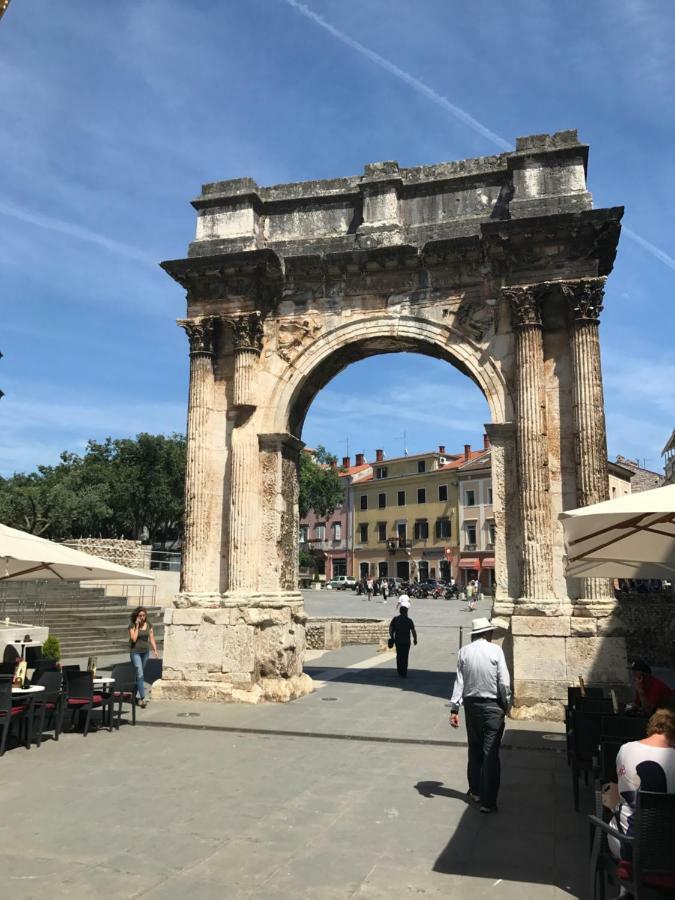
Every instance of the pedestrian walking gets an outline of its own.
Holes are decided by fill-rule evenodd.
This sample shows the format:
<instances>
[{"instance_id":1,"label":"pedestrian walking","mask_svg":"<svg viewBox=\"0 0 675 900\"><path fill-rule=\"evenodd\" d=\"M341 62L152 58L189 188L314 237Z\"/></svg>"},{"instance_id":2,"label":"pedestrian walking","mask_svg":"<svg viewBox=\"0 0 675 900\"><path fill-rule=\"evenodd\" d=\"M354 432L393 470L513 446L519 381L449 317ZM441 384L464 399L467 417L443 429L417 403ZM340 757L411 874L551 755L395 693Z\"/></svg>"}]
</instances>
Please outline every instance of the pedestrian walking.
<instances>
[{"instance_id":1,"label":"pedestrian walking","mask_svg":"<svg viewBox=\"0 0 675 900\"><path fill-rule=\"evenodd\" d=\"M131 615L130 623L128 627L130 643L130 658L136 669L137 691L141 707L146 707L144 671L151 647L156 659L158 655L152 624L147 621L147 610L143 607L137 607Z\"/></svg>"},{"instance_id":2,"label":"pedestrian walking","mask_svg":"<svg viewBox=\"0 0 675 900\"><path fill-rule=\"evenodd\" d=\"M368 601L371 601L372 599L374 587L373 579L369 578L366 585Z\"/></svg>"},{"instance_id":3,"label":"pedestrian walking","mask_svg":"<svg viewBox=\"0 0 675 900\"><path fill-rule=\"evenodd\" d=\"M510 677L502 649L491 643L495 626L486 618L477 618L472 621L471 643L459 650L457 658L457 672L451 699L450 725L455 728L459 727L461 705L465 708L468 745L468 796L480 804L481 813L494 813L497 809L497 798L500 782L500 745L504 730L505 716L511 701Z\"/></svg>"},{"instance_id":4,"label":"pedestrian walking","mask_svg":"<svg viewBox=\"0 0 675 900\"><path fill-rule=\"evenodd\" d=\"M399 614L391 620L389 631L390 633L390 641L393 641L396 651L397 674L402 678L407 678L408 664L411 642L411 637L414 644L417 645L417 636L413 621L408 617L408 605L402 605Z\"/></svg>"},{"instance_id":5,"label":"pedestrian walking","mask_svg":"<svg viewBox=\"0 0 675 900\"><path fill-rule=\"evenodd\" d=\"M383 579L381 583L381 594L384 601L386 602L388 598L389 593L388 588L388 583L386 579Z\"/></svg>"},{"instance_id":6,"label":"pedestrian walking","mask_svg":"<svg viewBox=\"0 0 675 900\"><path fill-rule=\"evenodd\" d=\"M398 613L404 607L409 610L410 606L410 600L409 596L406 592L402 592L399 596L397 600L396 609Z\"/></svg>"}]
</instances>

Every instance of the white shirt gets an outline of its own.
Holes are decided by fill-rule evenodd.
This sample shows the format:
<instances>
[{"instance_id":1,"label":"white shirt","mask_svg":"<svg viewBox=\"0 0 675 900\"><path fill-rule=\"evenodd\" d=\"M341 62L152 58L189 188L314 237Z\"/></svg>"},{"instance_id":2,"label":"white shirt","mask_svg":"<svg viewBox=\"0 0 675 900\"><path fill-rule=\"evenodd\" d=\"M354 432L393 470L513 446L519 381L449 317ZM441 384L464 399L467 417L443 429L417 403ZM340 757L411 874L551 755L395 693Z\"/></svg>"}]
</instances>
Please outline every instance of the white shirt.
<instances>
[{"instance_id":1,"label":"white shirt","mask_svg":"<svg viewBox=\"0 0 675 900\"><path fill-rule=\"evenodd\" d=\"M503 651L500 647L484 639L478 638L470 644L461 648L458 653L456 678L451 699L453 710L462 705L463 699L475 697L496 699L506 711L511 700L510 678Z\"/></svg>"}]
</instances>

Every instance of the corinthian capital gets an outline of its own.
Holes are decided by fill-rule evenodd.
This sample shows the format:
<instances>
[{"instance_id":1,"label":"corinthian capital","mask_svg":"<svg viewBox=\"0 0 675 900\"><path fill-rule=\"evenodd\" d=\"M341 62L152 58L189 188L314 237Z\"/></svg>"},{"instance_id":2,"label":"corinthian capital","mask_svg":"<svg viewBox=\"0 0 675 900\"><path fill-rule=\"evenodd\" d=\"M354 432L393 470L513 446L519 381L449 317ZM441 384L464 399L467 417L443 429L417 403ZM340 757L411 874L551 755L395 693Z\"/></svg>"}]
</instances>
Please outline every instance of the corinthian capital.
<instances>
[{"instance_id":1,"label":"corinthian capital","mask_svg":"<svg viewBox=\"0 0 675 900\"><path fill-rule=\"evenodd\" d=\"M259 312L255 312L250 314L232 319L230 322L233 330L234 346L236 352L245 351L253 351L260 353L262 348L263 330L262 319Z\"/></svg>"},{"instance_id":2,"label":"corinthian capital","mask_svg":"<svg viewBox=\"0 0 675 900\"><path fill-rule=\"evenodd\" d=\"M522 328L528 326L542 327L540 302L541 292L541 286L536 284L506 287L502 288L502 294L510 304L512 316L512 322L515 327Z\"/></svg>"},{"instance_id":3,"label":"corinthian capital","mask_svg":"<svg viewBox=\"0 0 675 900\"><path fill-rule=\"evenodd\" d=\"M214 338L217 316L205 316L192 319L177 320L177 324L185 330L188 336L190 349L191 354L198 353L213 354L214 350Z\"/></svg>"},{"instance_id":4,"label":"corinthian capital","mask_svg":"<svg viewBox=\"0 0 675 900\"><path fill-rule=\"evenodd\" d=\"M560 290L567 301L573 317L576 322L588 321L595 322L599 321L599 315L603 308L603 300L606 277L587 278L564 282L560 282Z\"/></svg>"}]
</instances>

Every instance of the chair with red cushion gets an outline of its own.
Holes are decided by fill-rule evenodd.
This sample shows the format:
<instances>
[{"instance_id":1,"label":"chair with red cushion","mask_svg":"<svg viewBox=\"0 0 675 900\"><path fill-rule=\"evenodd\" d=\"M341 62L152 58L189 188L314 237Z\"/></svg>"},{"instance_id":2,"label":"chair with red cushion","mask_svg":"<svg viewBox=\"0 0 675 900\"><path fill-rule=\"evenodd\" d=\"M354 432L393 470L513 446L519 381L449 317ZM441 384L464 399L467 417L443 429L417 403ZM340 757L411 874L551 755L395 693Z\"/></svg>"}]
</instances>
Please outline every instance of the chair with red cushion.
<instances>
[{"instance_id":1,"label":"chair with red cushion","mask_svg":"<svg viewBox=\"0 0 675 900\"><path fill-rule=\"evenodd\" d=\"M11 676L0 677L0 756L4 755L8 733L13 722L24 723L28 724L28 714L31 708L30 703L26 704L17 702L13 699L12 690L12 681ZM30 749L30 732L26 726L26 747Z\"/></svg>"},{"instance_id":2,"label":"chair with red cushion","mask_svg":"<svg viewBox=\"0 0 675 900\"><path fill-rule=\"evenodd\" d=\"M45 728L45 722L50 716L54 733L54 738L57 742L63 726L64 696L62 688L62 675L60 671L43 671L39 676L38 680L33 679L33 684L37 684L45 688L44 692L34 695L33 706L33 724L37 718L36 746L40 747L42 738Z\"/></svg>"},{"instance_id":3,"label":"chair with red cushion","mask_svg":"<svg viewBox=\"0 0 675 900\"><path fill-rule=\"evenodd\" d=\"M82 671L64 671L64 676L66 700L66 705L72 712L71 728L75 726L76 717L79 722L83 713L86 712L86 717L83 736L88 734L92 709L101 709L104 722L108 718L109 731L112 731L112 695L107 696L99 693L94 693L92 672Z\"/></svg>"},{"instance_id":4,"label":"chair with red cushion","mask_svg":"<svg viewBox=\"0 0 675 900\"><path fill-rule=\"evenodd\" d=\"M613 884L619 883L636 900L675 895L675 794L658 793L638 791L631 835L624 835L596 816L589 816L592 837L591 850L591 888L593 899L605 897L605 877ZM621 842L623 855L632 856L632 860L623 859L617 860L612 854L606 841L609 835Z\"/></svg>"},{"instance_id":5,"label":"chair with red cushion","mask_svg":"<svg viewBox=\"0 0 675 900\"><path fill-rule=\"evenodd\" d=\"M136 722L137 684L137 676L135 667L133 663L122 663L114 666L111 675L115 679L112 692L113 708L117 703L117 717L116 728L119 729L123 703L131 705L132 723L135 727Z\"/></svg>"}]
</instances>

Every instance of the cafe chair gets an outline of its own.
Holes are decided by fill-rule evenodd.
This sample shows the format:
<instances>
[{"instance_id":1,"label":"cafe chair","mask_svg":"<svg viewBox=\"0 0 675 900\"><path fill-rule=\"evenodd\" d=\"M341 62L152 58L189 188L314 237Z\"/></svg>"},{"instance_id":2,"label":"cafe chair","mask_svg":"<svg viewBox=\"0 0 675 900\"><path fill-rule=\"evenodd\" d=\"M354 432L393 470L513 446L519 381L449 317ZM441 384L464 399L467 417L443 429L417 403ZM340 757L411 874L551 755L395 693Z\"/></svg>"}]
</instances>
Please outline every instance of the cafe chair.
<instances>
[{"instance_id":1,"label":"cafe chair","mask_svg":"<svg viewBox=\"0 0 675 900\"><path fill-rule=\"evenodd\" d=\"M45 672L59 671L57 660L45 659L38 659L31 679L31 684L39 684L40 682L41 675Z\"/></svg>"},{"instance_id":2,"label":"cafe chair","mask_svg":"<svg viewBox=\"0 0 675 900\"><path fill-rule=\"evenodd\" d=\"M28 726L28 715L31 708L30 704L16 703L12 693L12 679L6 676L0 679L0 757L4 755L6 747L7 737L13 722L18 722L21 726L25 725L25 747L30 750L30 732Z\"/></svg>"},{"instance_id":3,"label":"cafe chair","mask_svg":"<svg viewBox=\"0 0 675 900\"><path fill-rule=\"evenodd\" d=\"M136 725L137 685L137 677L134 663L122 663L114 666L111 675L115 679L112 692L113 708L117 703L117 719L115 727L119 729L123 704L129 704L131 708L132 725Z\"/></svg>"},{"instance_id":4,"label":"cafe chair","mask_svg":"<svg viewBox=\"0 0 675 900\"><path fill-rule=\"evenodd\" d=\"M579 812L579 776L583 773L586 784L590 773L594 772L598 748L600 741L602 716L606 716L612 712L612 699L601 699L595 700L585 699L571 710L570 749L570 761L572 772L574 803L575 810Z\"/></svg>"},{"instance_id":5,"label":"cafe chair","mask_svg":"<svg viewBox=\"0 0 675 900\"><path fill-rule=\"evenodd\" d=\"M586 687L583 694L580 686L568 686L568 694L567 703L565 710L566 751L568 765L571 765L572 757L572 730L571 711L584 700L589 699L602 699L604 690L600 687Z\"/></svg>"},{"instance_id":6,"label":"cafe chair","mask_svg":"<svg viewBox=\"0 0 675 900\"><path fill-rule=\"evenodd\" d=\"M80 721L82 714L86 712L86 716L83 734L86 738L89 728L92 709L101 709L103 721L108 717L109 731L112 731L112 695L108 696L98 693L94 693L93 684L93 672L72 671L66 670L64 676L66 699L66 705L71 711L71 730L74 726L76 718Z\"/></svg>"},{"instance_id":7,"label":"cafe chair","mask_svg":"<svg viewBox=\"0 0 675 900\"><path fill-rule=\"evenodd\" d=\"M592 837L590 866L591 872L591 895L594 900L605 900L605 881L623 886L635 900L650 900L672 895L675 891L675 794L658 793L638 791L632 836L623 835L598 816L589 816ZM608 835L620 841L624 858L616 860L609 848Z\"/></svg>"},{"instance_id":8,"label":"cafe chair","mask_svg":"<svg viewBox=\"0 0 675 900\"><path fill-rule=\"evenodd\" d=\"M39 684L45 688L44 692L35 695L33 702L33 726L37 718L37 724L36 747L40 747L47 717L51 717L55 741L58 741L63 725L64 703L64 696L62 688L62 674L57 671L46 671L41 674L39 681L33 680L33 684Z\"/></svg>"}]
</instances>

